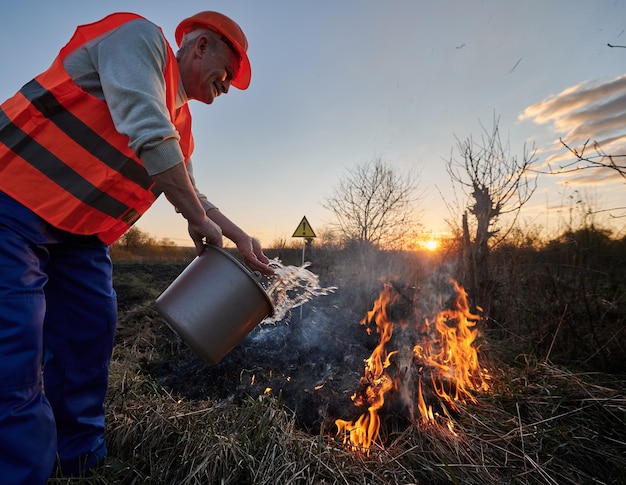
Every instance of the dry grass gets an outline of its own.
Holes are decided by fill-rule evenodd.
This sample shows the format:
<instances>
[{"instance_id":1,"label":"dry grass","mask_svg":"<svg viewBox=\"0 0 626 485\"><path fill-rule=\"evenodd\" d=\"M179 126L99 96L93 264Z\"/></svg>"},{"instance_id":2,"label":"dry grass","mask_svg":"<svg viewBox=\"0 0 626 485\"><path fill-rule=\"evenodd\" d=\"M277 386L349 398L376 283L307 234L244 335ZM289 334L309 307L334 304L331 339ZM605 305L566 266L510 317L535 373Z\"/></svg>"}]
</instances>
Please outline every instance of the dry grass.
<instances>
[{"instance_id":1,"label":"dry grass","mask_svg":"<svg viewBox=\"0 0 626 485\"><path fill-rule=\"evenodd\" d=\"M178 351L162 338L163 324L148 307L136 307L121 316L118 340L111 371L110 391L107 401L107 437L111 459L85 479L52 479L49 484L81 483L98 484L398 484L539 484L626 483L626 382L618 377L602 374L575 374L551 364L524 357L508 365L499 362L493 351L485 353L492 376L490 393L477 396L477 404L462 406L454 418L455 434L442 425L401 425L391 416L386 419L381 441L366 455L350 450L338 440L329 425L316 436L300 430L292 413L282 405L280 396L252 396L243 402L201 400L187 401L169 393L143 372L141 364L159 358L160 354Z\"/></svg>"}]
</instances>

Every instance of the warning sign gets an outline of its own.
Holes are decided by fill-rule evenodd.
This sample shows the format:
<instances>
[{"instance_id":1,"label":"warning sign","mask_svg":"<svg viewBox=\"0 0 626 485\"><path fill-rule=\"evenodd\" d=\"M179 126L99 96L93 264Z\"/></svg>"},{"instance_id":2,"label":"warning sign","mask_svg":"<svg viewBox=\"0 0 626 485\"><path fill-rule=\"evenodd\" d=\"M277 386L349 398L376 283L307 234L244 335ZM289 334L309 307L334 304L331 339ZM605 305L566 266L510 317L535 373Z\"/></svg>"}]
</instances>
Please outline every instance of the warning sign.
<instances>
[{"instance_id":1,"label":"warning sign","mask_svg":"<svg viewBox=\"0 0 626 485\"><path fill-rule=\"evenodd\" d=\"M316 237L315 233L306 218L307 217L303 217L303 218L295 231L291 237L299 237L312 238Z\"/></svg>"}]
</instances>

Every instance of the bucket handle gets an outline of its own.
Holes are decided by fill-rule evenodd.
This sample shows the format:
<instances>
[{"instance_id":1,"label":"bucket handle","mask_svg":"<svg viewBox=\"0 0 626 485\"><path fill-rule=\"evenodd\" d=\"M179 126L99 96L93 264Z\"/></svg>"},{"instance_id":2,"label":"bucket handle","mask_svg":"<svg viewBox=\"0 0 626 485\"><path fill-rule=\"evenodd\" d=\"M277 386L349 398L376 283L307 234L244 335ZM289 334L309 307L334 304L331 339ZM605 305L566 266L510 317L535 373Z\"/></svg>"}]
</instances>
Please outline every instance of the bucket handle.
<instances>
[{"instance_id":1,"label":"bucket handle","mask_svg":"<svg viewBox=\"0 0 626 485\"><path fill-rule=\"evenodd\" d=\"M244 264L242 264L238 261L237 261L240 265L243 268L249 273L251 277L256 280L257 283L261 283L263 280L263 275L258 271L253 271ZM204 250L212 248L222 252L229 256L224 250L224 249L210 243L204 243Z\"/></svg>"}]
</instances>

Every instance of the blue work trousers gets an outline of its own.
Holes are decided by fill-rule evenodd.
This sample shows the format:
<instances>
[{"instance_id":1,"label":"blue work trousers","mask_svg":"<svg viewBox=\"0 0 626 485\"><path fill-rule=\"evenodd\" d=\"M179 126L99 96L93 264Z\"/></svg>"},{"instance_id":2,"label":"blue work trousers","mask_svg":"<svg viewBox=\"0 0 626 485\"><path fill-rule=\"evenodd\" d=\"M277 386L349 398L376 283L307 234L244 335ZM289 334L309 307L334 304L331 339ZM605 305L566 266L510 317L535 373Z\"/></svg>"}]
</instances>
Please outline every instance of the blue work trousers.
<instances>
[{"instance_id":1,"label":"blue work trousers","mask_svg":"<svg viewBox=\"0 0 626 485\"><path fill-rule=\"evenodd\" d=\"M116 297L112 284L112 267L108 247L93 236L79 236L55 229L22 205L0 192L0 482L5 485L24 484L32 485L45 484L56 466L64 476L81 474L106 456L104 436L104 400L108 382L109 365L113 346L117 313Z\"/></svg>"}]
</instances>

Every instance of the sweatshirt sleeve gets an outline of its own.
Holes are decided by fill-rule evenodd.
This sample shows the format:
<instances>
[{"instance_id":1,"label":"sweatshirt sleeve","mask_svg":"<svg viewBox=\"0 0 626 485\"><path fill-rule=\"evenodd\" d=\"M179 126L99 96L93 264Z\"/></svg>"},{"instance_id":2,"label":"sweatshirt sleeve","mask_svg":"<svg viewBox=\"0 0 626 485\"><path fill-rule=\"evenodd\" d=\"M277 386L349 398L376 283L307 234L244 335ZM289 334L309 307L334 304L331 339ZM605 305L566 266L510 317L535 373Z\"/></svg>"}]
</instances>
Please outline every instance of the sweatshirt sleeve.
<instances>
[{"instance_id":1,"label":"sweatshirt sleeve","mask_svg":"<svg viewBox=\"0 0 626 485\"><path fill-rule=\"evenodd\" d=\"M150 175L160 173L183 161L184 157L179 144L179 134L170 119L166 103L166 91L164 73L167 57L167 44L159 28L147 20L138 19L124 25L86 45L83 51L67 59L65 66L68 72L80 86L83 82L86 87L96 91L100 88L101 92L93 92L96 96L100 95L106 102L117 130L130 138L129 146L142 161ZM96 72L89 72L89 63Z\"/></svg>"}]
</instances>

